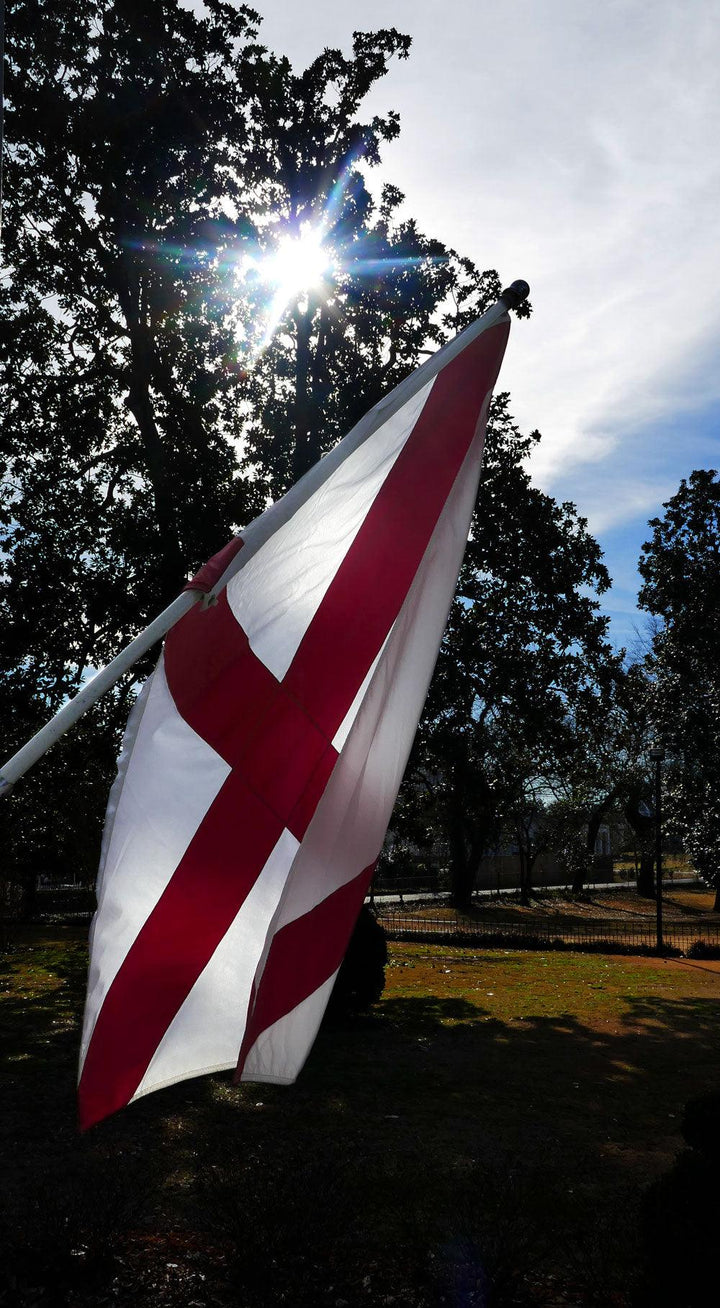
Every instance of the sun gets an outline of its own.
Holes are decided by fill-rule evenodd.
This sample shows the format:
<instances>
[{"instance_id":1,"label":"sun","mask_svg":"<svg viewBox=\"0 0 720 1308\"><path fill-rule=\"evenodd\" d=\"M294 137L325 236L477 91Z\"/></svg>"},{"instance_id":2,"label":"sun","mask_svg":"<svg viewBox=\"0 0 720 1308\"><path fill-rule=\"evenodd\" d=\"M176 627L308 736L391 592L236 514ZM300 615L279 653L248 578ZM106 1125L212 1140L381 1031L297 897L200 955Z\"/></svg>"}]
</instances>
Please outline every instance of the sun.
<instances>
[{"instance_id":1,"label":"sun","mask_svg":"<svg viewBox=\"0 0 720 1308\"><path fill-rule=\"evenodd\" d=\"M285 305L298 296L318 288L332 269L333 261L331 253L323 243L323 230L305 225L297 234L284 237L274 252L263 261L263 276L275 289L275 300Z\"/></svg>"},{"instance_id":2,"label":"sun","mask_svg":"<svg viewBox=\"0 0 720 1308\"><path fill-rule=\"evenodd\" d=\"M323 242L326 234L324 227L303 224L298 231L282 237L273 251L250 264L270 293L263 320L263 331L251 353L254 361L267 348L291 304L296 303L304 312L309 294L320 289L339 265L331 249Z\"/></svg>"}]
</instances>

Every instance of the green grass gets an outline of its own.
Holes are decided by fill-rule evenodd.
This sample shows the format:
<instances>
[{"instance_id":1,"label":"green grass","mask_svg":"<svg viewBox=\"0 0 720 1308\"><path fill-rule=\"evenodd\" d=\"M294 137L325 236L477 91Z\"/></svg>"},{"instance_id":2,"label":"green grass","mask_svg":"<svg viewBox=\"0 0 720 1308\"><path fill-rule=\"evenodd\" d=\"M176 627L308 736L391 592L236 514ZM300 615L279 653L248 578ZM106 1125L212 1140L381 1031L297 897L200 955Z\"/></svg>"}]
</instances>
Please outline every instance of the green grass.
<instances>
[{"instance_id":1,"label":"green grass","mask_svg":"<svg viewBox=\"0 0 720 1308\"><path fill-rule=\"evenodd\" d=\"M29 931L4 961L0 1012L6 1056L1 1080L5 1257L0 1268L0 1304L209 1308L377 1304L410 1305L626 1304L642 1255L638 1224L643 1192L678 1156L682 1104L697 1093L719 1089L720 974L719 965L566 953L543 954L393 944L385 996L370 1018L323 1030L296 1087L234 1086L226 1075L186 1083L147 1097L81 1138L75 1128L74 1084L85 962L81 929L53 927Z\"/></svg>"}]
</instances>

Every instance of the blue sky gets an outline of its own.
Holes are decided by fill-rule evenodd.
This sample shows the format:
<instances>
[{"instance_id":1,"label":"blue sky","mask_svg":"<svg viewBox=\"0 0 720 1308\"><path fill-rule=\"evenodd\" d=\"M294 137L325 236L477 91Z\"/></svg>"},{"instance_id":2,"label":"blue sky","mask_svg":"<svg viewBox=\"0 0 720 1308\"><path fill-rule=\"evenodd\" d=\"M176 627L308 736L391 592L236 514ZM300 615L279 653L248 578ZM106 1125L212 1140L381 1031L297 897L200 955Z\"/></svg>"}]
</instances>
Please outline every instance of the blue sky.
<instances>
[{"instance_id":1,"label":"blue sky","mask_svg":"<svg viewBox=\"0 0 720 1308\"><path fill-rule=\"evenodd\" d=\"M501 377L521 426L539 428L544 438L532 469L537 482L554 495L575 500L603 547L616 586L606 602L616 643L629 643L646 620L635 612L637 558L650 519L694 467L719 466L720 369L720 260L717 249L720 202L720 25L714 0L503 0L363 0L265 0L262 40L301 67L328 45L350 50L353 29L395 26L414 37L409 61L397 61L371 94L370 109L400 111L401 137L388 147L376 180L391 180L406 193L408 210L426 230L510 281L520 276L531 282L534 316L515 327Z\"/></svg>"},{"instance_id":2,"label":"blue sky","mask_svg":"<svg viewBox=\"0 0 720 1308\"><path fill-rule=\"evenodd\" d=\"M602 608L611 618L610 634L613 642L639 657L646 650L651 623L650 615L637 609L637 594L642 581L637 570L642 545L653 537L649 520L664 513L662 506L678 488L681 478L689 477L694 468L720 468L720 403L713 401L694 409L681 404L634 430L618 428L617 445L602 458L590 464L579 462L571 471L551 470L540 478L555 498L574 500L604 550L605 561L613 581L612 590L602 597Z\"/></svg>"},{"instance_id":3,"label":"blue sky","mask_svg":"<svg viewBox=\"0 0 720 1308\"><path fill-rule=\"evenodd\" d=\"M613 583L612 591L603 597L602 607L611 616L611 635L614 642L637 654L647 641L651 620L649 614L637 611L637 591L642 582L636 570L642 544L653 536L647 519L662 515L662 503L676 491L681 479L700 467L720 469L720 404L713 404L691 413L681 411L658 420L627 437L624 448L595 468L597 480L593 489L588 470L581 465L574 476L558 477L551 488L556 497L573 499L588 517L590 526L602 546ZM618 478L637 489L642 501L647 480L656 489L656 505L634 512L627 505L614 517L614 497L622 498L623 487L616 484Z\"/></svg>"}]
</instances>

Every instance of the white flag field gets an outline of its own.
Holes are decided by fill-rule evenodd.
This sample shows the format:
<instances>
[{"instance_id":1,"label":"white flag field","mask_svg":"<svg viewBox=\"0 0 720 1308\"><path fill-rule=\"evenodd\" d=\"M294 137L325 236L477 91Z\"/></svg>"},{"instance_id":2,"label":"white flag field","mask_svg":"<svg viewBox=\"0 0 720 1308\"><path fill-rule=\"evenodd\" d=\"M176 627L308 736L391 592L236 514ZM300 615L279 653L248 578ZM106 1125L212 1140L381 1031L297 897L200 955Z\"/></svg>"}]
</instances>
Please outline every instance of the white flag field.
<instances>
[{"instance_id":1,"label":"white flag field","mask_svg":"<svg viewBox=\"0 0 720 1308\"><path fill-rule=\"evenodd\" d=\"M385 837L453 599L477 494L487 411L510 329L502 300L396 389L300 481L202 570L191 586L213 595L211 604L197 604L169 631L162 656L131 712L106 817L82 1041L79 1092L81 1125L86 1128L136 1098L185 1078L234 1067L239 1081L294 1082L312 1046Z\"/></svg>"}]
</instances>

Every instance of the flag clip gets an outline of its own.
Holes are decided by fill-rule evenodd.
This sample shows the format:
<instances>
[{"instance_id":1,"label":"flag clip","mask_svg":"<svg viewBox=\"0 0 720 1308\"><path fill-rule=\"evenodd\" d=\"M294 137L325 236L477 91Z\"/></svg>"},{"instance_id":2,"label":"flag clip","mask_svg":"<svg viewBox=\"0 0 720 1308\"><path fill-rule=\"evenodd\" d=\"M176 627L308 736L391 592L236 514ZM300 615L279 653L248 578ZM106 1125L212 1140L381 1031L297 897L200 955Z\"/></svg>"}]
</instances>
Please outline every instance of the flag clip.
<instances>
[{"instance_id":1,"label":"flag clip","mask_svg":"<svg viewBox=\"0 0 720 1308\"><path fill-rule=\"evenodd\" d=\"M202 611L206 611L210 607L216 606L218 602L218 597L213 591L203 593L200 606Z\"/></svg>"}]
</instances>

